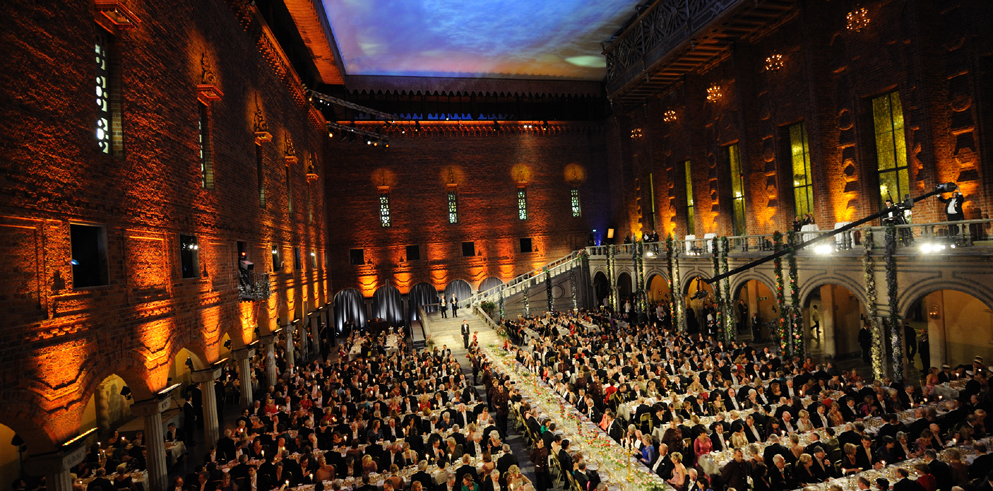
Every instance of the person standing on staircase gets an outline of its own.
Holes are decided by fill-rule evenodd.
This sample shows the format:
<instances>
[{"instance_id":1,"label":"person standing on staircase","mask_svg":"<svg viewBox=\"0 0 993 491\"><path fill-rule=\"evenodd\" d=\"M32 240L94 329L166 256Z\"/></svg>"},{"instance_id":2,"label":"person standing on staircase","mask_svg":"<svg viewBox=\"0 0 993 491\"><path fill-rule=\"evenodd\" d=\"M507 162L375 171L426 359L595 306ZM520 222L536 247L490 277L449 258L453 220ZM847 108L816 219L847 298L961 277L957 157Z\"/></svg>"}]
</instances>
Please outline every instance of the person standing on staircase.
<instances>
[{"instance_id":1,"label":"person standing on staircase","mask_svg":"<svg viewBox=\"0 0 993 491\"><path fill-rule=\"evenodd\" d=\"M447 318L447 308L445 299L444 295L443 295L440 300L440 310L442 318Z\"/></svg>"},{"instance_id":2,"label":"person standing on staircase","mask_svg":"<svg viewBox=\"0 0 993 491\"><path fill-rule=\"evenodd\" d=\"M470 332L469 327L466 320L463 320L461 327L461 333L464 343L464 348L468 350L469 344L469 338Z\"/></svg>"},{"instance_id":3,"label":"person standing on staircase","mask_svg":"<svg viewBox=\"0 0 993 491\"><path fill-rule=\"evenodd\" d=\"M458 317L457 313L458 309L458 301L457 297L453 294L451 301L451 306L453 314L453 317Z\"/></svg>"}]
</instances>

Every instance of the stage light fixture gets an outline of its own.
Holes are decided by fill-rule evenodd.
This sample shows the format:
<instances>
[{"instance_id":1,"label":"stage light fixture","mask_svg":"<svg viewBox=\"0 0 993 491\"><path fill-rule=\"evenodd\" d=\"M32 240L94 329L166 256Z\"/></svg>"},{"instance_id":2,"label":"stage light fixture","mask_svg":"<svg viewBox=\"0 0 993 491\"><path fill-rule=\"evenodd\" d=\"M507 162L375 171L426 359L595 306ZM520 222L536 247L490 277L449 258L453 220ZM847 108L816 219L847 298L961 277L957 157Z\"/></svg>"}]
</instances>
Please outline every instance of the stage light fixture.
<instances>
[{"instance_id":1,"label":"stage light fixture","mask_svg":"<svg viewBox=\"0 0 993 491\"><path fill-rule=\"evenodd\" d=\"M185 363L185 364L191 371L194 369L194 365L192 359L192 357L188 357Z\"/></svg>"},{"instance_id":2,"label":"stage light fixture","mask_svg":"<svg viewBox=\"0 0 993 491\"><path fill-rule=\"evenodd\" d=\"M120 391L120 395L124 397L128 400L132 398L131 394L132 394L131 390L128 386L124 386Z\"/></svg>"}]
</instances>

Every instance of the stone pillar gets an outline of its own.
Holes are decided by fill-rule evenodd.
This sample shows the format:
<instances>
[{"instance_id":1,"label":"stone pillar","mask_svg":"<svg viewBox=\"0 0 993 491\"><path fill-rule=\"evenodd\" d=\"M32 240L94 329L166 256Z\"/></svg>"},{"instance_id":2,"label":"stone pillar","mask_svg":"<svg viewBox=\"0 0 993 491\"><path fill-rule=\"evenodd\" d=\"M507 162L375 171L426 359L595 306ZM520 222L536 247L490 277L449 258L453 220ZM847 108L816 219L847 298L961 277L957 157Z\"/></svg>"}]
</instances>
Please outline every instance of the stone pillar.
<instances>
[{"instance_id":1,"label":"stone pillar","mask_svg":"<svg viewBox=\"0 0 993 491\"><path fill-rule=\"evenodd\" d=\"M751 316L759 312L758 289L758 282L753 280L746 283L746 289L748 313L748 319L744 320L748 328L749 333L751 330Z\"/></svg>"},{"instance_id":2,"label":"stone pillar","mask_svg":"<svg viewBox=\"0 0 993 491\"><path fill-rule=\"evenodd\" d=\"M254 350L248 349L242 349L232 352L233 357L238 360L239 372L239 377L241 388L241 394L240 403L242 408L252 407L253 401L253 391L251 377L251 369L250 360L254 354Z\"/></svg>"},{"instance_id":3,"label":"stone pillar","mask_svg":"<svg viewBox=\"0 0 993 491\"><path fill-rule=\"evenodd\" d=\"M217 411L215 385L215 381L221 374L221 367L214 367L203 370L195 371L191 373L191 381L198 384L202 394L202 401L204 432L204 440L210 445L215 445L219 439L219 423Z\"/></svg>"},{"instance_id":4,"label":"stone pillar","mask_svg":"<svg viewBox=\"0 0 993 491\"><path fill-rule=\"evenodd\" d=\"M308 318L310 322L311 330L311 334L313 342L311 347L313 355L315 359L319 356L321 351L320 328L320 312L315 311L308 315Z\"/></svg>"},{"instance_id":5,"label":"stone pillar","mask_svg":"<svg viewBox=\"0 0 993 491\"><path fill-rule=\"evenodd\" d=\"M80 442L70 446L71 450L58 451L50 453L30 456L24 461L23 468L26 474L33 476L44 476L47 491L72 491L73 481L69 470L83 461L86 455L86 446Z\"/></svg>"},{"instance_id":6,"label":"stone pillar","mask_svg":"<svg viewBox=\"0 0 993 491\"><path fill-rule=\"evenodd\" d=\"M943 300L943 295L941 291L929 293L924 299L924 303L928 312L927 322L928 338L930 349L930 366L939 368L944 364L948 364L946 348L946 340L945 323L946 313ZM935 315L931 315L933 310ZM923 368L927 370L928 366Z\"/></svg>"},{"instance_id":7,"label":"stone pillar","mask_svg":"<svg viewBox=\"0 0 993 491\"><path fill-rule=\"evenodd\" d=\"M836 314L835 309L834 289L832 285L824 285L820 287L820 296L821 302L820 309L820 326L822 334L822 351L825 356L837 356L835 321Z\"/></svg>"},{"instance_id":8,"label":"stone pillar","mask_svg":"<svg viewBox=\"0 0 993 491\"><path fill-rule=\"evenodd\" d=\"M265 351L265 369L267 386L273 386L276 384L277 376L274 348L275 340L275 336L270 335L262 339L262 343Z\"/></svg>"},{"instance_id":9,"label":"stone pillar","mask_svg":"<svg viewBox=\"0 0 993 491\"><path fill-rule=\"evenodd\" d=\"M131 406L132 413L144 418L144 432L146 444L148 480L146 487L146 491L166 491L168 484L168 471L166 457L162 413L169 408L171 401L169 397L137 402Z\"/></svg>"},{"instance_id":10,"label":"stone pillar","mask_svg":"<svg viewBox=\"0 0 993 491\"><path fill-rule=\"evenodd\" d=\"M301 358L301 364L303 364L307 359L309 355L308 350L308 327L309 315L305 313L302 318L297 320L296 330L299 335L300 352L299 354Z\"/></svg>"},{"instance_id":11,"label":"stone pillar","mask_svg":"<svg viewBox=\"0 0 993 491\"><path fill-rule=\"evenodd\" d=\"M289 322L284 330L284 334L286 342L285 360L287 367L290 365L295 365L294 346L294 339L296 327L294 322Z\"/></svg>"}]
</instances>

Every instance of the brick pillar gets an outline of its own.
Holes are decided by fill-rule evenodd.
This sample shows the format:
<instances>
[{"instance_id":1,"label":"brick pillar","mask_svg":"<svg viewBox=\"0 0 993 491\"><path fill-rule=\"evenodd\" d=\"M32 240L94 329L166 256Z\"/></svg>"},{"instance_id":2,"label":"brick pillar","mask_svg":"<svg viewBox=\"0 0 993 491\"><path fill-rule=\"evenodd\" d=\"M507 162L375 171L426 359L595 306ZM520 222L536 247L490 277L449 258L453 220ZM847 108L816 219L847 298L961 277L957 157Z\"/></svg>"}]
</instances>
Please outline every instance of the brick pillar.
<instances>
[{"instance_id":1,"label":"brick pillar","mask_svg":"<svg viewBox=\"0 0 993 491\"><path fill-rule=\"evenodd\" d=\"M146 485L146 491L165 491L168 483L168 471L166 457L163 424L161 415L169 406L171 399L167 398L161 399L155 399L137 402L131 406L131 413L144 418L144 430L147 454L147 461L148 481Z\"/></svg>"},{"instance_id":2,"label":"brick pillar","mask_svg":"<svg viewBox=\"0 0 993 491\"><path fill-rule=\"evenodd\" d=\"M45 454L28 456L23 465L25 473L32 476L44 476L47 491L72 491L73 484L70 472L71 468L83 461L86 454L86 446L79 442L72 450L54 452Z\"/></svg>"},{"instance_id":3,"label":"brick pillar","mask_svg":"<svg viewBox=\"0 0 993 491\"><path fill-rule=\"evenodd\" d=\"M250 349L241 349L232 352L233 357L238 360L239 372L239 377L241 388L241 396L240 403L242 408L247 408L252 406L253 402L253 391L251 379L251 369L250 360L254 354L254 350Z\"/></svg>"},{"instance_id":4,"label":"brick pillar","mask_svg":"<svg viewBox=\"0 0 993 491\"><path fill-rule=\"evenodd\" d=\"M217 409L215 387L215 381L221 374L221 367L213 367L208 369L195 371L191 373L192 382L198 383L202 394L202 400L204 424L204 441L211 445L215 445L219 439L219 423Z\"/></svg>"}]
</instances>

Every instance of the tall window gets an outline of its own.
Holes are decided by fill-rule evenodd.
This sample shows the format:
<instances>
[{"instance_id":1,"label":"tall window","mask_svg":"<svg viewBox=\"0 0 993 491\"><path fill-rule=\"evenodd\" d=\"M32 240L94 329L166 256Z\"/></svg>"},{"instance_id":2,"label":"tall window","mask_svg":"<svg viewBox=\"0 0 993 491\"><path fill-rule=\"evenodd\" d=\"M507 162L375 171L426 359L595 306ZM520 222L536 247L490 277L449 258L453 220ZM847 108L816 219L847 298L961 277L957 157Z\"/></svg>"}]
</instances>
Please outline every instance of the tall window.
<instances>
[{"instance_id":1,"label":"tall window","mask_svg":"<svg viewBox=\"0 0 993 491\"><path fill-rule=\"evenodd\" d=\"M454 224L458 223L458 211L457 192L453 190L449 190L447 195L448 213L448 219L450 224Z\"/></svg>"},{"instance_id":2,"label":"tall window","mask_svg":"<svg viewBox=\"0 0 993 491\"><path fill-rule=\"evenodd\" d=\"M180 250L182 274L182 278L194 278L200 276L198 250L199 249L197 239L195 236L180 235Z\"/></svg>"},{"instance_id":3,"label":"tall window","mask_svg":"<svg viewBox=\"0 0 993 491\"><path fill-rule=\"evenodd\" d=\"M880 205L886 199L891 198L896 202L902 200L905 194L909 193L909 175L904 128L904 119L898 91L893 92L873 99L872 104L878 168L877 169L880 188Z\"/></svg>"},{"instance_id":4,"label":"tall window","mask_svg":"<svg viewBox=\"0 0 993 491\"><path fill-rule=\"evenodd\" d=\"M527 220L527 203L526 188L520 187L517 192L518 211L518 215L520 220Z\"/></svg>"},{"instance_id":5,"label":"tall window","mask_svg":"<svg viewBox=\"0 0 993 491\"><path fill-rule=\"evenodd\" d=\"M288 214L291 215L293 214L293 197L291 179L291 171L289 165L285 169L285 182L286 188L287 204Z\"/></svg>"},{"instance_id":6,"label":"tall window","mask_svg":"<svg viewBox=\"0 0 993 491\"><path fill-rule=\"evenodd\" d=\"M687 210L687 235L695 235L695 227L694 204L693 192L692 173L691 162L688 160L684 162L685 176L685 186Z\"/></svg>"},{"instance_id":7,"label":"tall window","mask_svg":"<svg viewBox=\"0 0 993 491\"><path fill-rule=\"evenodd\" d=\"M201 183L203 188L208 189L213 189L214 185L214 179L212 165L212 160L210 132L209 107L202 103L198 103L199 112L198 125L200 155L201 173Z\"/></svg>"},{"instance_id":8,"label":"tall window","mask_svg":"<svg viewBox=\"0 0 993 491\"><path fill-rule=\"evenodd\" d=\"M793 189L795 217L802 217L808 213L813 213L813 189L810 150L805 124L801 122L789 127L793 182Z\"/></svg>"},{"instance_id":9,"label":"tall window","mask_svg":"<svg viewBox=\"0 0 993 491\"><path fill-rule=\"evenodd\" d=\"M110 123L111 119L110 104L110 78L108 50L111 36L98 26L95 46L96 64L96 80L95 89L96 93L97 115L95 130L98 147L101 152L107 154L111 154L111 136Z\"/></svg>"},{"instance_id":10,"label":"tall window","mask_svg":"<svg viewBox=\"0 0 993 491\"><path fill-rule=\"evenodd\" d=\"M747 234L746 208L745 199L745 190L744 181L741 168L739 147L737 143L727 146L728 154L729 170L732 194L732 209L733 207L732 222L733 234L736 236L742 236Z\"/></svg>"},{"instance_id":11,"label":"tall window","mask_svg":"<svg viewBox=\"0 0 993 491\"><path fill-rule=\"evenodd\" d=\"M570 193L570 200L572 215L574 217L581 217L581 210L579 192L578 188L571 188Z\"/></svg>"},{"instance_id":12,"label":"tall window","mask_svg":"<svg viewBox=\"0 0 993 491\"><path fill-rule=\"evenodd\" d=\"M264 171L263 152L261 146L257 145L255 146L256 153L257 176L259 203L261 208L265 208L266 204L266 194L264 178Z\"/></svg>"},{"instance_id":13,"label":"tall window","mask_svg":"<svg viewBox=\"0 0 993 491\"><path fill-rule=\"evenodd\" d=\"M70 224L71 259L73 284L74 289L105 285L109 285L108 270L108 260L106 238L106 230L102 227L77 224Z\"/></svg>"},{"instance_id":14,"label":"tall window","mask_svg":"<svg viewBox=\"0 0 993 491\"><path fill-rule=\"evenodd\" d=\"M312 192L309 183L306 188L307 190L308 218L308 222L313 224L313 213Z\"/></svg>"},{"instance_id":15,"label":"tall window","mask_svg":"<svg viewBox=\"0 0 993 491\"><path fill-rule=\"evenodd\" d=\"M391 227L391 218L389 197L389 193L381 193L379 197L380 222L382 227Z\"/></svg>"}]
</instances>

